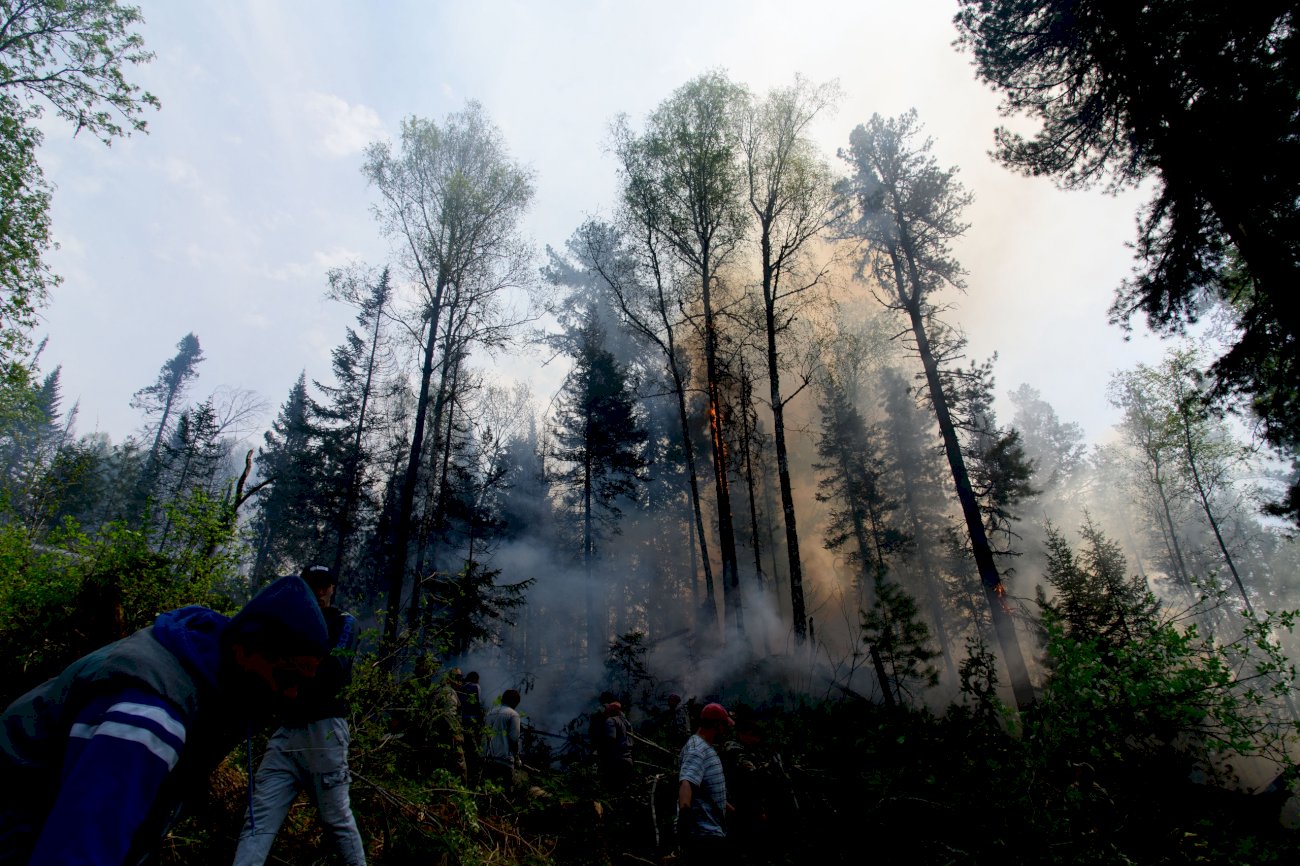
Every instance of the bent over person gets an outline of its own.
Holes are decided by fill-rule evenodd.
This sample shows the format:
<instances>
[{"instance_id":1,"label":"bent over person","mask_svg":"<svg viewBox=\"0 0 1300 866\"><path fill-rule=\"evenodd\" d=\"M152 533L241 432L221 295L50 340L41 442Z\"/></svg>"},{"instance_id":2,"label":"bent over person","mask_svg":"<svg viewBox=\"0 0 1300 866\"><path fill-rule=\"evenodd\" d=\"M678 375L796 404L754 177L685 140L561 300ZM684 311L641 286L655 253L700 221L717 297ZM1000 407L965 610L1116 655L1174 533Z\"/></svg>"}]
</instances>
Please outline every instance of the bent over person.
<instances>
[{"instance_id":1,"label":"bent over person","mask_svg":"<svg viewBox=\"0 0 1300 866\"><path fill-rule=\"evenodd\" d=\"M352 662L357 643L356 620L333 605L336 579L329 567L317 565L306 568L301 575L313 591L328 628L331 653L322 661L315 680L306 687L271 738L255 776L250 804L234 860L235 866L260 866L266 861L275 838L298 791L306 790L316 805L322 823L347 866L364 866L364 848L350 804L350 778L347 761L350 735L342 693L351 681Z\"/></svg>"},{"instance_id":2,"label":"bent over person","mask_svg":"<svg viewBox=\"0 0 1300 866\"><path fill-rule=\"evenodd\" d=\"M300 686L311 678L327 648L327 630L314 597L301 579L291 576L273 582L231 619L205 607L191 606L158 615L153 625L88 655L9 705L0 721L0 864L115 866L139 863L155 852L177 814L183 797L206 784L217 763L245 736L250 724L268 718L280 700L294 698Z\"/></svg>"}]
</instances>

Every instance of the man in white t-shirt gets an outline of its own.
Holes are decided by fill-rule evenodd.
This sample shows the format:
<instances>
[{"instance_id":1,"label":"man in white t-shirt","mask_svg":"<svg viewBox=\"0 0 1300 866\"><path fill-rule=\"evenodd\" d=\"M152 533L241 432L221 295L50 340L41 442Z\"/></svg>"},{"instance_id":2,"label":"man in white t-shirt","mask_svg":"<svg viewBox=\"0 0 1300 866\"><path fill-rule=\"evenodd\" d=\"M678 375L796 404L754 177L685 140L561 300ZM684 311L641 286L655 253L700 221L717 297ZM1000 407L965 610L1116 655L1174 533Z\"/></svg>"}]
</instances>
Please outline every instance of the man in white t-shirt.
<instances>
[{"instance_id":1,"label":"man in white t-shirt","mask_svg":"<svg viewBox=\"0 0 1300 866\"><path fill-rule=\"evenodd\" d=\"M725 823L725 815L728 810L725 776L722 763L715 746L734 723L726 709L719 703L710 703L703 708L696 733L689 738L681 752L678 798L679 834L684 863L717 866L726 862L727 845Z\"/></svg>"},{"instance_id":2,"label":"man in white t-shirt","mask_svg":"<svg viewBox=\"0 0 1300 866\"><path fill-rule=\"evenodd\" d=\"M513 786L518 761L521 727L521 718L517 710L521 697L516 689L508 689L501 695L501 703L490 710L484 720L485 745L482 753L484 778L496 781L508 790Z\"/></svg>"}]
</instances>

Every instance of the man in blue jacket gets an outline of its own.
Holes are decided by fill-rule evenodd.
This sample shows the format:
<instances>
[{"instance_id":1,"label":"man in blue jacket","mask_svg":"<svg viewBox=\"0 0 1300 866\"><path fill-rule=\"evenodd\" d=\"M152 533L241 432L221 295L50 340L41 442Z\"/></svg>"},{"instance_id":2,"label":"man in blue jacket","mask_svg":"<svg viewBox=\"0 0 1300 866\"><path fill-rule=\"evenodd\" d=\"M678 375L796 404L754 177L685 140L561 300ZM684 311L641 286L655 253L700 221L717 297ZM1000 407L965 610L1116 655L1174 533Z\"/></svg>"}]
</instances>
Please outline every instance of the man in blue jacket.
<instances>
[{"instance_id":1,"label":"man in blue jacket","mask_svg":"<svg viewBox=\"0 0 1300 866\"><path fill-rule=\"evenodd\" d=\"M337 582L332 570L320 564L303 569L302 576L315 595L328 626L331 652L322 662L316 676L283 717L284 724L271 736L255 777L251 801L235 855L234 866L263 866L279 829L300 789L308 791L324 826L347 866L365 866L364 848L350 804L348 757L349 739L348 708L341 692L349 685L357 641L355 618L332 605Z\"/></svg>"},{"instance_id":2,"label":"man in blue jacket","mask_svg":"<svg viewBox=\"0 0 1300 866\"><path fill-rule=\"evenodd\" d=\"M122 866L140 863L154 852L178 812L183 796L205 783L216 765L250 730L252 724L279 710L312 677L329 646L326 625L311 589L298 576L275 580L232 618L195 605L160 615L153 625L81 658L59 675L14 701L0 719L0 864Z\"/></svg>"}]
</instances>

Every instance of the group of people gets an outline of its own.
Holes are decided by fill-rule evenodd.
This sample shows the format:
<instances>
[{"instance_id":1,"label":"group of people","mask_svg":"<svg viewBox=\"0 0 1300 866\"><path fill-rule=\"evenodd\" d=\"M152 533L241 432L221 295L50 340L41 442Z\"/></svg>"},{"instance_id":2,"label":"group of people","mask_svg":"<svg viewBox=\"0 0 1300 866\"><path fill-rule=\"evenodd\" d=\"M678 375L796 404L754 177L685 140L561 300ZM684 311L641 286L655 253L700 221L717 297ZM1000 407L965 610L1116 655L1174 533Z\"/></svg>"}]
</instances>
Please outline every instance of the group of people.
<instances>
[{"instance_id":1,"label":"group of people","mask_svg":"<svg viewBox=\"0 0 1300 866\"><path fill-rule=\"evenodd\" d=\"M78 864L121 866L148 860L177 816L183 799L201 787L228 752L268 720L279 722L251 779L247 807L234 858L235 866L263 865L294 798L304 790L311 796L326 832L347 866L364 866L365 851L350 802L348 710L342 692L349 685L358 636L356 619L333 605L338 579L329 567L315 565L271 583L231 618L197 605L164 613L150 626L81 658L55 677L12 702L0 718L0 866ZM679 837L686 863L722 863L729 804L720 744L735 721L723 706L713 702L701 708L693 734L680 696L671 694L658 726L680 750L677 795ZM477 673L461 676L453 669L448 681L465 741L484 778L510 789L517 779L521 742L520 692L509 688L485 714ZM603 778L614 788L625 789L635 777L631 726L620 702L607 692L591 732Z\"/></svg>"},{"instance_id":2,"label":"group of people","mask_svg":"<svg viewBox=\"0 0 1300 866\"><path fill-rule=\"evenodd\" d=\"M727 814L734 810L729 802L721 747L735 721L723 705L715 702L706 704L698 711L698 721L692 731L690 711L677 693L667 695L666 708L651 721L660 738L680 749L678 757L676 799L676 835L686 864L706 863L716 866L727 861ZM602 777L612 791L623 791L635 776L632 754L633 729L620 701L609 691L600 696L601 708L591 719L589 735Z\"/></svg>"}]
</instances>

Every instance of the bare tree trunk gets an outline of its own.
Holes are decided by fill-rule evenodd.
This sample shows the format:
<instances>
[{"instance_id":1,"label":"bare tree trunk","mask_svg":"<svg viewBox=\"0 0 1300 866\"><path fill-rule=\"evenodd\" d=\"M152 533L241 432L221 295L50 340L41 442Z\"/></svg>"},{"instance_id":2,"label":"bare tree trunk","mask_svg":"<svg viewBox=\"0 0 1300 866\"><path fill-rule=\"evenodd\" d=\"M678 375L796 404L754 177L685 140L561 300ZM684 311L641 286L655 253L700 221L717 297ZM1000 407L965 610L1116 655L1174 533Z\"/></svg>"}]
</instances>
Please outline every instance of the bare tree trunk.
<instances>
[{"instance_id":1,"label":"bare tree trunk","mask_svg":"<svg viewBox=\"0 0 1300 866\"><path fill-rule=\"evenodd\" d=\"M693 441L691 435L683 382L674 357L669 364L677 397L685 462L687 466L691 503L694 521L692 542L698 539L701 565L704 577L707 626L716 625L717 619L713 573L705 527ZM673 350L671 330L669 339L670 355ZM696 548L692 544L692 558ZM692 569L692 578L694 581L694 569Z\"/></svg>"},{"instance_id":2,"label":"bare tree trunk","mask_svg":"<svg viewBox=\"0 0 1300 866\"><path fill-rule=\"evenodd\" d=\"M769 300L765 305L768 372L779 485L785 534L792 613L796 642L800 643L807 637L803 626L806 616L806 608L798 534L785 430L784 405L780 390L780 373L776 342L775 301ZM771 297L771 274L766 262L769 254L765 253L764 282L765 299ZM769 241L764 237L765 245Z\"/></svg>"},{"instance_id":3,"label":"bare tree trunk","mask_svg":"<svg viewBox=\"0 0 1300 866\"><path fill-rule=\"evenodd\" d=\"M734 525L729 483L723 413L717 358L716 324L711 299L712 275L707 265L702 270L702 297L705 320L705 349L715 487L718 511L719 535L723 569L724 608L729 632L737 636L744 635L743 610L739 591L738 560L734 534ZM707 249L701 259L708 262Z\"/></svg>"},{"instance_id":4,"label":"bare tree trunk","mask_svg":"<svg viewBox=\"0 0 1300 866\"><path fill-rule=\"evenodd\" d=\"M437 299L428 312L428 335L425 343L418 396L409 455L394 516L392 543L388 552L387 601L384 635L385 642L390 645L395 643L398 634L411 530L411 519L425 437L425 424L430 402L430 391L441 311L440 302L445 287L440 281L436 294Z\"/></svg>"},{"instance_id":5,"label":"bare tree trunk","mask_svg":"<svg viewBox=\"0 0 1300 866\"><path fill-rule=\"evenodd\" d=\"M741 445L748 495L750 523L756 578L760 590L766 585L761 559L761 546L758 523L758 514L752 457L752 436L754 432L750 427L749 422L752 405L752 384L742 355L740 361L741 383L741 405L740 409L742 429Z\"/></svg>"},{"instance_id":6,"label":"bare tree trunk","mask_svg":"<svg viewBox=\"0 0 1300 866\"><path fill-rule=\"evenodd\" d=\"M593 575L594 530L592 508L592 472L590 448L585 448L583 492L583 536L585 605L587 641L586 661L590 665L599 659L600 648L604 639L603 630L599 626L596 615L595 589ZM589 414L585 424L590 425L591 419Z\"/></svg>"},{"instance_id":7,"label":"bare tree trunk","mask_svg":"<svg viewBox=\"0 0 1300 866\"><path fill-rule=\"evenodd\" d=\"M1184 417L1182 423L1188 465L1191 472L1200 503L1216 539L1217 543L1242 597L1248 615L1254 620L1255 614L1254 609L1235 564L1223 538L1219 525L1208 500L1208 494L1202 481L1193 451L1190 430Z\"/></svg>"},{"instance_id":8,"label":"bare tree trunk","mask_svg":"<svg viewBox=\"0 0 1300 866\"><path fill-rule=\"evenodd\" d=\"M1005 600L1005 590L992 553L947 404L940 377L918 305L910 305L908 310L943 440L955 487L962 510L981 582L1017 705L1023 709L1033 704L1034 696L1011 611Z\"/></svg>"}]
</instances>

